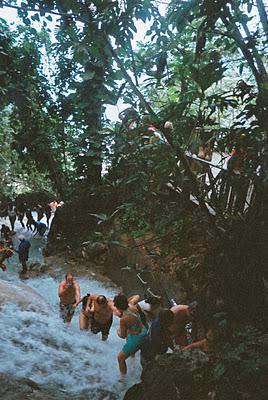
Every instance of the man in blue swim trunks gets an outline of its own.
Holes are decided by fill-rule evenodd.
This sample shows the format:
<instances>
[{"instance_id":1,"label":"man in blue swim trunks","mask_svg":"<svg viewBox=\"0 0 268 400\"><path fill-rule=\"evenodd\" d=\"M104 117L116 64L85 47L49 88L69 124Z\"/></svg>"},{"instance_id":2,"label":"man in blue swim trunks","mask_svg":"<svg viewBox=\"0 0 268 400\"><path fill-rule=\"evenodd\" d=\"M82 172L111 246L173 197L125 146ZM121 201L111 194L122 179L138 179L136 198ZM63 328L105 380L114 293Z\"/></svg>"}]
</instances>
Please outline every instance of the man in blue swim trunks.
<instances>
[{"instance_id":1,"label":"man in blue swim trunks","mask_svg":"<svg viewBox=\"0 0 268 400\"><path fill-rule=\"evenodd\" d=\"M141 347L142 343L146 336L147 332L147 328L142 323L140 315L136 306L128 304L128 300L126 296L122 294L118 294L113 300L115 309L116 308L119 313L115 312L120 316L120 324L119 328L117 332L119 337L123 339L127 339L126 343L123 347L118 356L119 369L122 377L126 375L127 371L126 359L137 352Z\"/></svg>"}]
</instances>

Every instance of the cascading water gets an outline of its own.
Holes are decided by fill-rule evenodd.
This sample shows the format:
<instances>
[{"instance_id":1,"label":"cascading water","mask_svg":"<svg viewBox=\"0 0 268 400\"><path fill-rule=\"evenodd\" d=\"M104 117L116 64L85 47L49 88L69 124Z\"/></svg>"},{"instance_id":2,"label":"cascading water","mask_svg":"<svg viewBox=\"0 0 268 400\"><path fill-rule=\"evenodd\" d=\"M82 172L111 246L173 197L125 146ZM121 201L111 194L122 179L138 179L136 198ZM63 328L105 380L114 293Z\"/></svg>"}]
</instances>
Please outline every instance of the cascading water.
<instances>
[{"instance_id":1,"label":"cascading water","mask_svg":"<svg viewBox=\"0 0 268 400\"><path fill-rule=\"evenodd\" d=\"M6 304L1 307L0 318L1 345L0 350L1 361L0 366L0 373L4 373L12 376L28 378L38 383L43 384L57 390L72 394L86 392L85 399L121 399L124 391L134 383L139 381L140 372L139 355L132 359L128 360L128 375L125 384L120 383L117 362L117 353L125 342L118 338L116 331L118 327L119 320L116 316L107 342L102 342L99 335L94 335L89 332L80 331L78 322L80 306L69 326L65 325L59 317L58 297L57 292L59 282L47 276L36 278L30 278L24 282L42 296L50 306L51 310L45 313L24 310L14 304ZM100 293L112 298L116 292L115 288L110 288L95 280L78 278L82 295L89 293ZM18 261L15 254L7 264L8 268L7 272L0 272L0 279L5 279L18 284ZM29 237L32 243L31 254L31 259L40 261L42 257L41 249L46 239ZM21 229L17 229L18 233L22 233ZM27 239L30 235L26 233ZM15 238L15 248L17 243Z\"/></svg>"}]
</instances>

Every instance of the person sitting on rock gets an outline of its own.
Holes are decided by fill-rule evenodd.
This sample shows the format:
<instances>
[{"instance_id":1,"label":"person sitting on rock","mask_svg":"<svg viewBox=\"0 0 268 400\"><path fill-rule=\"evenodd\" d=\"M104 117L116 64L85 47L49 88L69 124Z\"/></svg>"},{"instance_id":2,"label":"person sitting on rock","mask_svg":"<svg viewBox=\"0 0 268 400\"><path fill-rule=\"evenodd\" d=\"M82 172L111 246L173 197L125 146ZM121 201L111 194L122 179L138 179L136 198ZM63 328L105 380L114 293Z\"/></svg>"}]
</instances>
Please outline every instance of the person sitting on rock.
<instances>
[{"instance_id":1,"label":"person sitting on rock","mask_svg":"<svg viewBox=\"0 0 268 400\"><path fill-rule=\"evenodd\" d=\"M101 332L102 336L102 340L105 341L108 339L109 332L113 321L113 311L114 311L112 299L107 299L104 295L92 294L87 297L86 304L85 301L80 313L80 317L79 321L80 325L80 329L84 330L90 328L92 333L96 334Z\"/></svg>"},{"instance_id":2,"label":"person sitting on rock","mask_svg":"<svg viewBox=\"0 0 268 400\"><path fill-rule=\"evenodd\" d=\"M123 339L127 339L126 343L118 354L118 358L119 368L122 378L126 375L127 371L126 359L135 354L141 347L142 343L146 336L147 332L147 328L143 324L141 320L140 315L136 306L128 304L128 300L126 296L122 294L118 294L120 295L115 296L113 302L118 316L120 314L120 324L119 328L117 332L118 336Z\"/></svg>"},{"instance_id":3,"label":"person sitting on rock","mask_svg":"<svg viewBox=\"0 0 268 400\"><path fill-rule=\"evenodd\" d=\"M79 284L75 281L72 273L67 273L64 280L60 284L58 290L58 295L60 299L60 315L65 323L70 323L75 312L75 308L80 301L80 288Z\"/></svg>"}]
</instances>

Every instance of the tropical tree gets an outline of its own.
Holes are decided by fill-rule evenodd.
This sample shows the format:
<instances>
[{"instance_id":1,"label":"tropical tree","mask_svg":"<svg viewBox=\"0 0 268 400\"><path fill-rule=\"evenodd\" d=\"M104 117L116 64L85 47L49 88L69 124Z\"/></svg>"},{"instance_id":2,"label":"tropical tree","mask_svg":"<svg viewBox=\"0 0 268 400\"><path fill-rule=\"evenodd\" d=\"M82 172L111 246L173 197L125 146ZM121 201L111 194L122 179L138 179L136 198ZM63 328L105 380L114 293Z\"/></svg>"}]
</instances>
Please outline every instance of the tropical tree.
<instances>
[{"instance_id":1,"label":"tropical tree","mask_svg":"<svg viewBox=\"0 0 268 400\"><path fill-rule=\"evenodd\" d=\"M58 141L55 133L53 116L50 116L47 111L50 101L49 88L47 80L42 72L41 61L41 54L40 49L47 38L44 32L38 34L34 29L21 26L15 32L10 30L7 24L2 19L0 28L2 56L1 75L1 108L11 105L12 115L10 119L13 130L13 136L12 147L16 150L24 164L26 169L29 169L33 162L41 172L49 172L51 178L55 184L57 190L62 194L63 188L63 181L61 164L58 158Z\"/></svg>"}]
</instances>

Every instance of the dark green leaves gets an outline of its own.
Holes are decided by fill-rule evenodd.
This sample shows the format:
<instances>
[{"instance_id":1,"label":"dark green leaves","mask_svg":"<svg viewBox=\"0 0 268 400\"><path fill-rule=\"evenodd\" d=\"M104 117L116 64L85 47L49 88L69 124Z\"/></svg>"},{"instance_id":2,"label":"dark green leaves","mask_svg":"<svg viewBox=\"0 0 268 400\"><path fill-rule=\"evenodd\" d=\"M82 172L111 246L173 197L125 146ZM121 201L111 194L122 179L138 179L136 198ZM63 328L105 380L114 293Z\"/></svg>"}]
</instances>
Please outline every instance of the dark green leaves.
<instances>
[{"instance_id":1,"label":"dark green leaves","mask_svg":"<svg viewBox=\"0 0 268 400\"><path fill-rule=\"evenodd\" d=\"M218 363L215 367L213 373L214 374L214 378L215 380L219 380L223 375L225 372L225 367L223 363Z\"/></svg>"}]
</instances>

